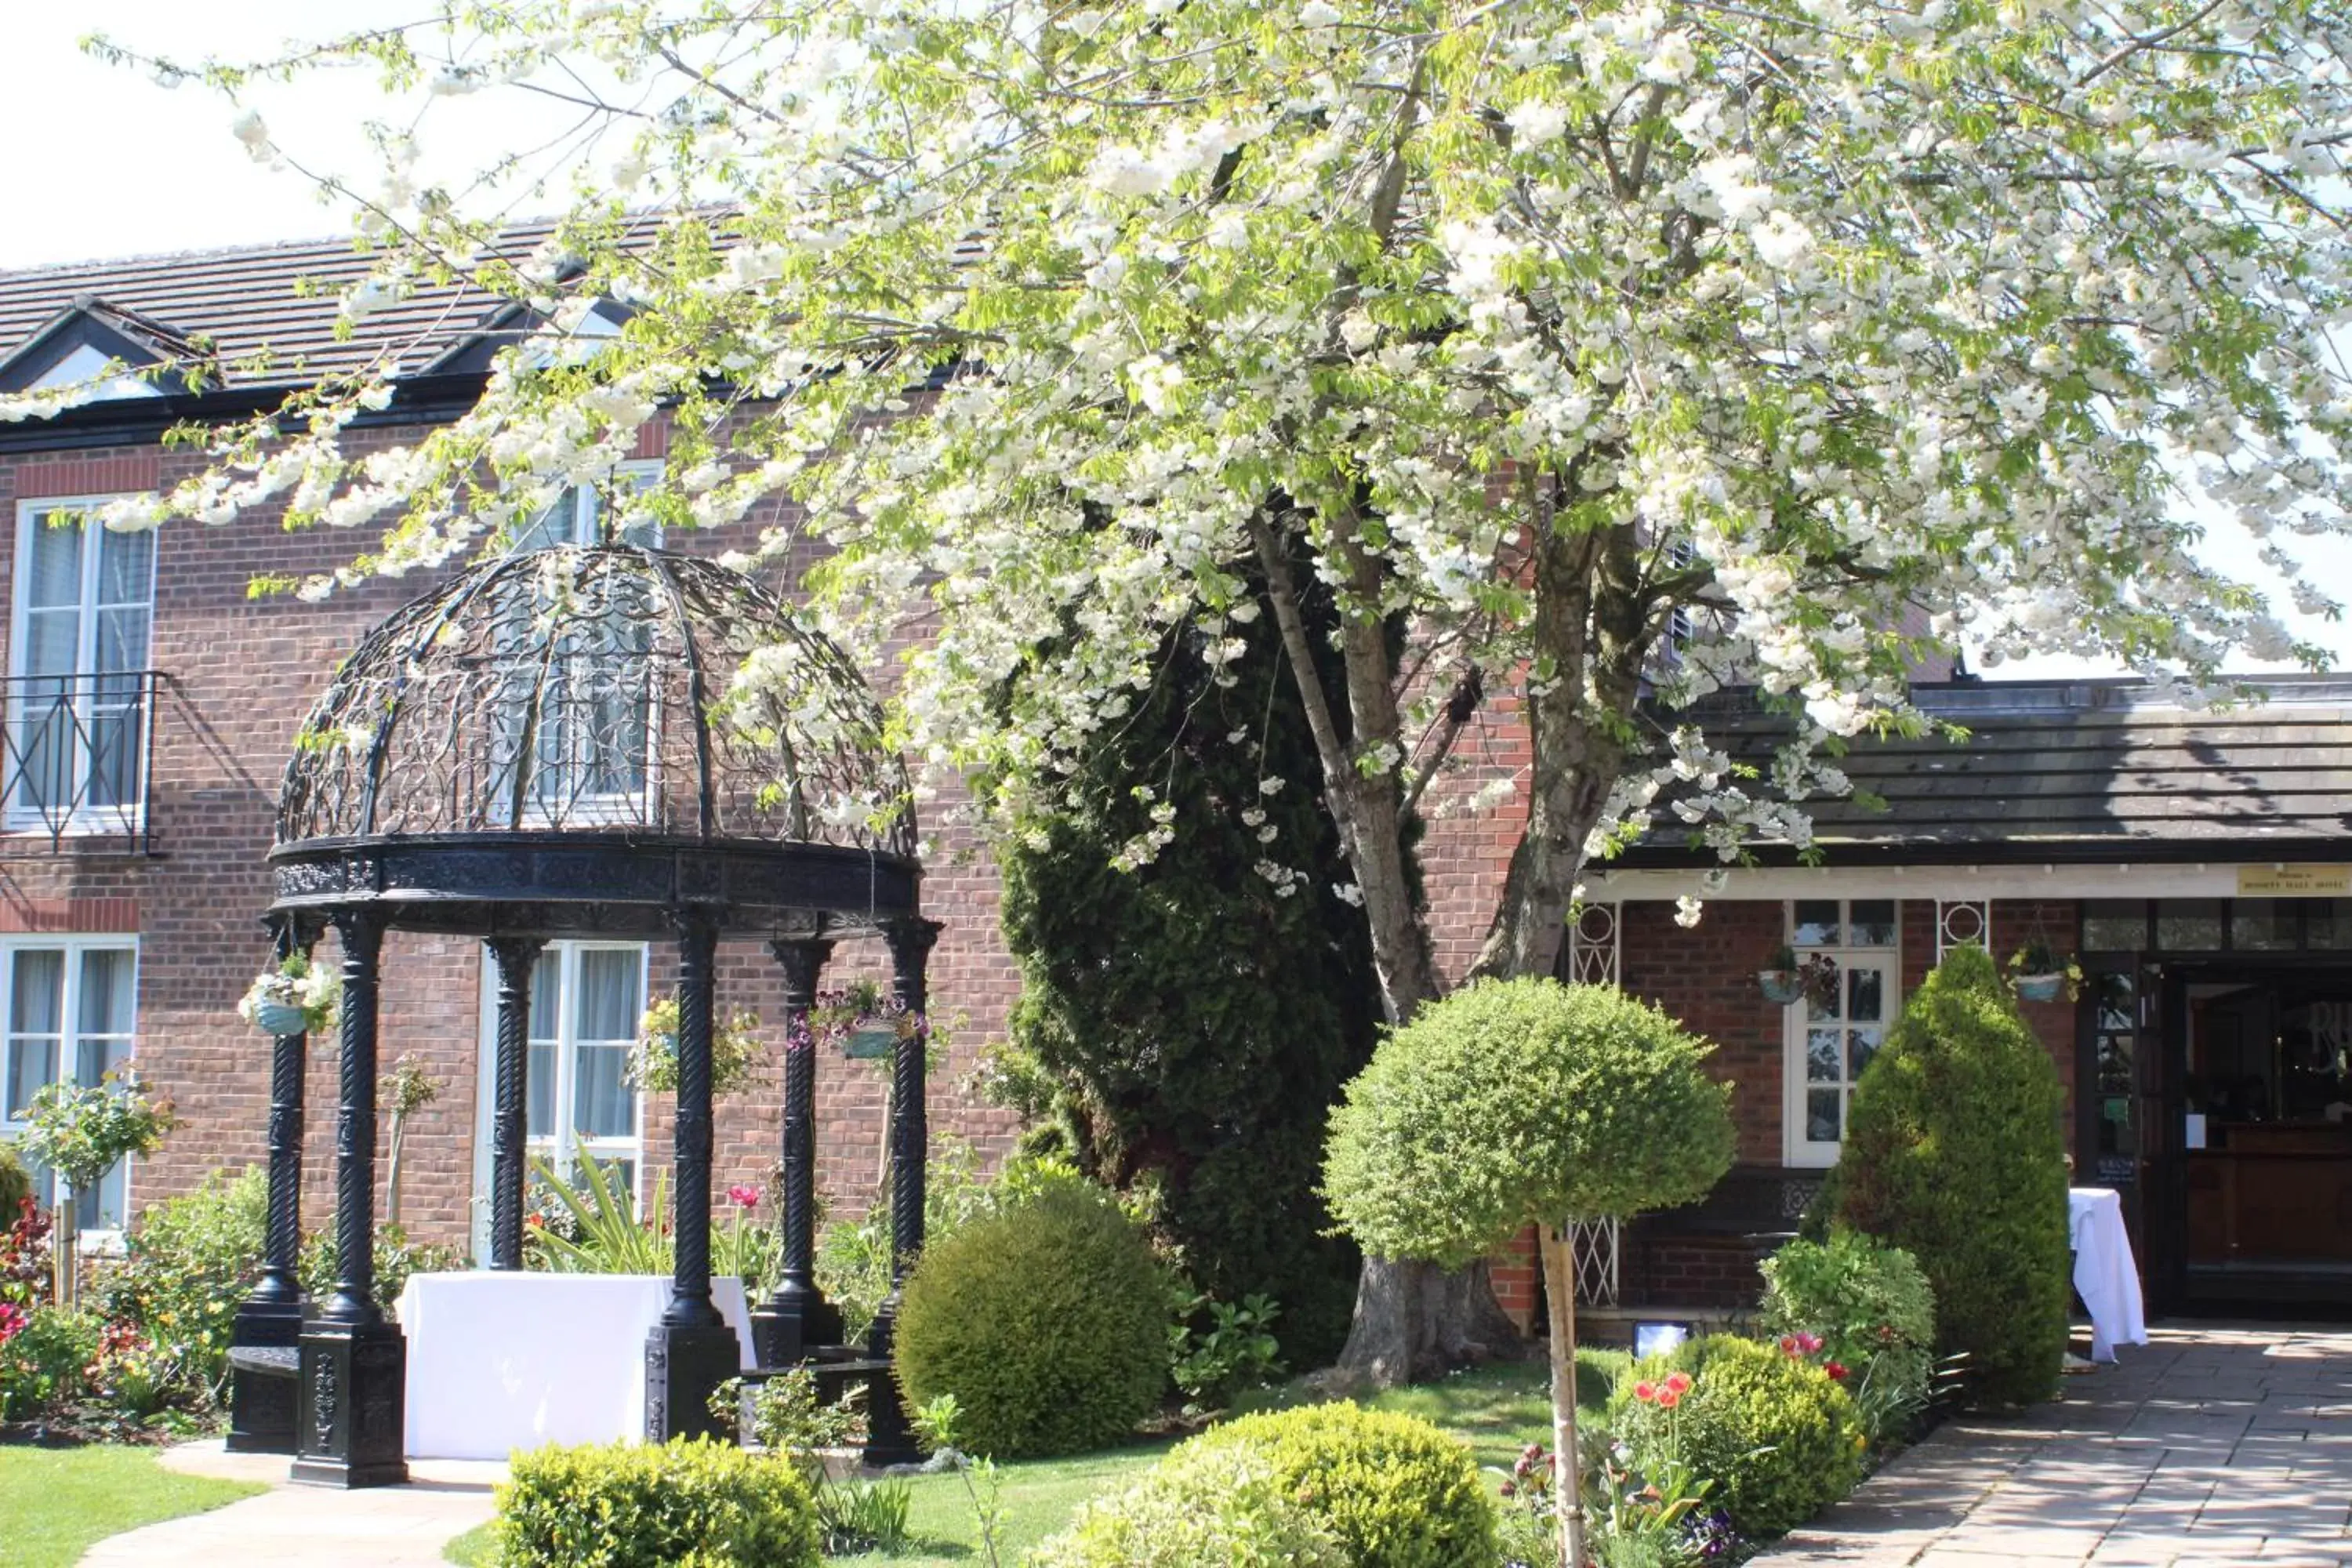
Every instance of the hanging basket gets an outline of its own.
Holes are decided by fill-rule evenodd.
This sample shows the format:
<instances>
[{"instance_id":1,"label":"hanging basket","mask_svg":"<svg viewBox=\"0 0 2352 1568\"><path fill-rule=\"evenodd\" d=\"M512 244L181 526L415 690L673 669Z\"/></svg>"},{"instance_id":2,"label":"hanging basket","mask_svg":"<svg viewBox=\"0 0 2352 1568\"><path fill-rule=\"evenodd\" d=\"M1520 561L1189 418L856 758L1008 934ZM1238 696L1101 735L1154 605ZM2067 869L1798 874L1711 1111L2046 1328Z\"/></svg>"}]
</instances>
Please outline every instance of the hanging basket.
<instances>
[{"instance_id":1,"label":"hanging basket","mask_svg":"<svg viewBox=\"0 0 2352 1568\"><path fill-rule=\"evenodd\" d=\"M254 1021L260 1032L272 1037L286 1037L307 1033L310 1022L308 1015L300 1005L290 1002L266 1000L255 1004Z\"/></svg>"},{"instance_id":2,"label":"hanging basket","mask_svg":"<svg viewBox=\"0 0 2352 1568\"><path fill-rule=\"evenodd\" d=\"M1804 981L1800 972L1792 969L1768 969L1758 972L1758 982L1764 996L1769 1002L1784 1006L1794 1004L1804 994Z\"/></svg>"},{"instance_id":3,"label":"hanging basket","mask_svg":"<svg viewBox=\"0 0 2352 1568\"><path fill-rule=\"evenodd\" d=\"M2058 1000L2067 978L2062 972L2017 976L2014 983L2017 995L2022 1002L2045 1003Z\"/></svg>"},{"instance_id":4,"label":"hanging basket","mask_svg":"<svg viewBox=\"0 0 2352 1568\"><path fill-rule=\"evenodd\" d=\"M845 1036L842 1048L845 1057L853 1059L873 1059L890 1056L898 1038L897 1029L887 1025L854 1027Z\"/></svg>"}]
</instances>

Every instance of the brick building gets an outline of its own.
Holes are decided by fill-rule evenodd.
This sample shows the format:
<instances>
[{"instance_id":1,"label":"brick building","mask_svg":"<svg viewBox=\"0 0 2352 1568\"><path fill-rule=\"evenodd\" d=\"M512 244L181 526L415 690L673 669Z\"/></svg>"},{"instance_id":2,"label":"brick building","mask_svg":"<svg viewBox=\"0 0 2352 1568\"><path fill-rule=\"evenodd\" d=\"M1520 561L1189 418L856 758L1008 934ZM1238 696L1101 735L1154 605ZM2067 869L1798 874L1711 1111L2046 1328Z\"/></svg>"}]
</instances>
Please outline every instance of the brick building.
<instances>
[{"instance_id":1,"label":"brick building","mask_svg":"<svg viewBox=\"0 0 2352 1568\"><path fill-rule=\"evenodd\" d=\"M1888 809L1819 804L1820 863L1768 849L1738 869L1662 839L1594 873L1562 968L1654 997L1720 1044L1719 1067L1738 1084L1739 1168L1707 1204L1640 1223L1591 1258L1628 1305L1724 1304L1753 1292L1755 1253L1786 1230L1834 1153L1853 1071L1945 943L1985 939L1999 956L2038 935L2090 972L2080 1001L2028 1007L2070 1087L2071 1142L2084 1178L2123 1187L2160 1306L2295 1298L2314 1307L2352 1300L2352 1125L2328 1115L2346 1097L2352 994L2352 686L2290 680L2265 710L2188 713L2129 685L1956 682L1926 691L1975 739L1865 744L1847 770ZM51 418L0 427L0 513L14 530L0 569L6 619L5 830L0 841L0 1100L12 1109L59 1072L90 1076L131 1052L185 1121L163 1151L81 1200L90 1229L263 1156L268 1047L233 1007L268 956L266 863L280 771L301 718L362 633L425 584L382 580L320 604L249 598L250 582L331 567L356 544L333 531L285 532L268 513L126 535L44 526L58 510L172 483L204 458L162 439L170 426L267 407L291 386L399 342L413 371L357 439L390 445L467 405L508 319L492 300L427 287L337 337L335 297L367 264L341 245L320 243L0 274L0 392L71 383L106 363L210 366L215 374L129 382ZM383 1058L415 1053L441 1087L409 1134L402 1206L415 1233L478 1239L488 1188L486 955L474 942L406 934L387 946ZM542 1148L625 1160L644 1181L668 1142L663 1099L632 1094L613 1069L645 1003L667 986L667 947L574 942L553 948L539 971L533 1078L553 1089L533 1118ZM934 1127L992 1157L1013 1130L963 1087L976 1050L1002 1027L1016 981L997 930L994 874L970 839L945 830L926 875L925 907L947 925L930 968L935 1013L955 1026L933 1088ZM1443 966L1458 974L1480 936L1518 825L1512 810L1436 819L1423 849ZM819 1080L821 1184L836 1211L862 1208L880 1174L883 1079L874 1064L828 1059ZM719 1181L763 1183L777 1155L779 1089L772 1061L719 1113ZM1838 1009L1768 1003L1755 977L1783 942L1839 965ZM1500 706L1466 736L1459 795L1524 767L1524 737ZM780 1010L774 963L752 946L721 950L721 1009ZM324 1215L332 1071L312 1063L307 1207ZM547 540L595 538L604 497L588 489L535 531ZM1710 720L1737 749L1769 749L1773 722L1729 703ZM670 545L716 554L778 519L772 511ZM829 979L886 969L879 949L839 952ZM1675 923L1676 897L1707 897L1695 929ZM1532 1307L1528 1278L1504 1269L1507 1303ZM662 458L658 423L635 457Z\"/></svg>"}]
</instances>

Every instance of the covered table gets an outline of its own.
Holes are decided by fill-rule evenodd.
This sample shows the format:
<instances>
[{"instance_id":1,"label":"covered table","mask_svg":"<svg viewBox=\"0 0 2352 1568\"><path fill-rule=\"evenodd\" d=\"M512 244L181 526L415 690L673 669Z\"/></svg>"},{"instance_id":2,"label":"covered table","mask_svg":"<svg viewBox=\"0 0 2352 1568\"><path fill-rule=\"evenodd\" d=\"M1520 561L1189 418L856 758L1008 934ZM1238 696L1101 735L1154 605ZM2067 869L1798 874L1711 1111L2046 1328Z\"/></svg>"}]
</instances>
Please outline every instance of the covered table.
<instances>
[{"instance_id":1,"label":"covered table","mask_svg":"<svg viewBox=\"0 0 2352 1568\"><path fill-rule=\"evenodd\" d=\"M545 1445L636 1440L645 1431L646 1342L670 1299L671 1281L665 1276L467 1271L412 1275L398 1300L398 1317L407 1342L404 1456L413 1458L506 1458L511 1450ZM711 1279L712 1300L740 1343L743 1369L755 1366L743 1286L736 1277Z\"/></svg>"},{"instance_id":2,"label":"covered table","mask_svg":"<svg viewBox=\"0 0 2352 1568\"><path fill-rule=\"evenodd\" d=\"M2089 1310L2093 1333L2092 1360L2113 1362L2116 1344L2147 1344L2141 1288L2117 1191L2105 1188L2072 1188L2069 1193L2070 1235L2074 1256L2073 1285Z\"/></svg>"}]
</instances>

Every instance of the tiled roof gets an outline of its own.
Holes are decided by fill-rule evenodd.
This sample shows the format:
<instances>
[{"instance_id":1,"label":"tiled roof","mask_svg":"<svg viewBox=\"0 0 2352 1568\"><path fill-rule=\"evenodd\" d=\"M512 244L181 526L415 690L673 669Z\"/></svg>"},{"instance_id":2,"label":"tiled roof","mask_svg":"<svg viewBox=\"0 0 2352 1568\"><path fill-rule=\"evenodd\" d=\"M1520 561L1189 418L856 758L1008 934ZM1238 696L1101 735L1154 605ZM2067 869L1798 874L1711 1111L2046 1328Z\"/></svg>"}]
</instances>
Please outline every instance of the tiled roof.
<instances>
[{"instance_id":1,"label":"tiled roof","mask_svg":"<svg viewBox=\"0 0 2352 1568\"><path fill-rule=\"evenodd\" d=\"M2132 681L1961 681L1917 689L1922 708L1969 731L1969 739L1860 740L1841 764L1859 793L1884 800L1883 811L1851 798L1806 802L1817 838L1831 860L1969 858L1991 860L2082 859L2116 852L2257 850L2271 845L2338 846L2352 853L2352 682L2338 677L2260 677L2271 700L2221 712L2184 708L2158 689ZM1763 713L1748 692L1711 700L1697 717L1704 729L1736 759L1769 771L1773 748L1790 734L1787 719ZM1692 850L1671 814L1618 863L1629 867L1715 862L1712 852Z\"/></svg>"},{"instance_id":2,"label":"tiled roof","mask_svg":"<svg viewBox=\"0 0 2352 1568\"><path fill-rule=\"evenodd\" d=\"M410 298L388 304L365 319L344 342L335 332L341 292L367 275L373 259L346 239L296 242L0 271L0 362L77 302L89 300L143 318L147 327L182 339L208 338L229 374L229 386L283 386L362 365L388 346L398 349L412 370L480 330L505 302L476 288L422 284ZM267 348L276 359L267 374L236 371L236 363ZM543 226L523 226L506 237L518 251L526 251L545 235Z\"/></svg>"}]
</instances>

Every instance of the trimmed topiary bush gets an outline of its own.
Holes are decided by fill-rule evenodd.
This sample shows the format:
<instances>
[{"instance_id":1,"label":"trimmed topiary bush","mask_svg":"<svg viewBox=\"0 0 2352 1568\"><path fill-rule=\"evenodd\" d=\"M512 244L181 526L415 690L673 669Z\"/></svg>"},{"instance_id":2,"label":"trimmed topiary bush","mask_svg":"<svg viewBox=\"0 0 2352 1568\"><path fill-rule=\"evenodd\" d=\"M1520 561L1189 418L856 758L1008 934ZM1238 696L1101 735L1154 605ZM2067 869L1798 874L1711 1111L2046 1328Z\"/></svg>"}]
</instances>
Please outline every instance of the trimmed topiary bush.
<instances>
[{"instance_id":1,"label":"trimmed topiary bush","mask_svg":"<svg viewBox=\"0 0 2352 1568\"><path fill-rule=\"evenodd\" d=\"M1767 1285L1763 1304L1764 1323L1770 1334L1809 1333L1821 1339L1822 1360L1850 1370L1845 1382L1874 1444L1900 1436L1927 1399L1933 1366L1936 1322L1932 1289L1915 1258L1899 1247L1882 1246L1862 1234L1841 1228L1824 1244L1801 1239L1789 1242L1761 1266Z\"/></svg>"},{"instance_id":2,"label":"trimmed topiary bush","mask_svg":"<svg viewBox=\"0 0 2352 1568\"><path fill-rule=\"evenodd\" d=\"M1731 1086L1709 1080L1702 1067L1712 1048L1658 1009L1609 988L1526 978L1475 983L1425 1008L1386 1039L1332 1117L1324 1189L1332 1211L1370 1255L1458 1264L1496 1253L1528 1224L1538 1226L1549 1320L1555 1451L1577 1455L1572 1271L1558 1229L1567 1220L1620 1217L1701 1199L1728 1167L1736 1141L1727 1108ZM1554 1477L1563 1564L1582 1560L1581 1521L1570 1464Z\"/></svg>"},{"instance_id":3,"label":"trimmed topiary bush","mask_svg":"<svg viewBox=\"0 0 2352 1568\"><path fill-rule=\"evenodd\" d=\"M1158 1403L1168 1381L1169 1282L1142 1234L1099 1189L1056 1186L1016 1205L980 1216L925 1253L908 1279L897 1326L896 1352L899 1378L913 1405L952 1394L961 1411L961 1444L998 1458L1058 1455L1102 1447L1127 1437Z\"/></svg>"},{"instance_id":4,"label":"trimmed topiary bush","mask_svg":"<svg viewBox=\"0 0 2352 1568\"><path fill-rule=\"evenodd\" d=\"M513 1456L510 1480L497 1487L493 1534L501 1568L667 1568L690 1562L701 1568L809 1568L820 1561L817 1513L806 1483L792 1465L703 1438L659 1444L550 1447Z\"/></svg>"},{"instance_id":5,"label":"trimmed topiary bush","mask_svg":"<svg viewBox=\"0 0 2352 1568\"><path fill-rule=\"evenodd\" d=\"M1743 1537L1777 1536L1847 1494L1860 1479L1865 1439L1850 1397L1818 1364L1772 1345L1723 1334L1698 1342L1675 1357L1639 1364L1622 1381L1611 1420L1613 1436L1631 1450L1633 1468L1649 1475L1675 1459L1713 1484L1706 1505L1724 1510ZM1690 1373L1690 1385L1671 1398L1640 1396L1675 1369Z\"/></svg>"},{"instance_id":6,"label":"trimmed topiary bush","mask_svg":"<svg viewBox=\"0 0 2352 1568\"><path fill-rule=\"evenodd\" d=\"M2071 1267L2061 1085L2048 1051L2021 1017L1983 950L1964 946L1949 953L1910 1001L1854 1089L1845 1148L1833 1175L1831 1209L1834 1221L1901 1247L1914 1255L1932 1289L1940 1355L1965 1354L1963 1386L1971 1404L1999 1407L2045 1399L2055 1393L2066 1339Z\"/></svg>"},{"instance_id":7,"label":"trimmed topiary bush","mask_svg":"<svg viewBox=\"0 0 2352 1568\"><path fill-rule=\"evenodd\" d=\"M1355 1568L1329 1530L1277 1479L1271 1465L1246 1447L1204 1447L1195 1442L1176 1449L1128 1489L1085 1505L1066 1532L1043 1543L1026 1562L1029 1568Z\"/></svg>"},{"instance_id":8,"label":"trimmed topiary bush","mask_svg":"<svg viewBox=\"0 0 2352 1568\"><path fill-rule=\"evenodd\" d=\"M1426 1421L1400 1414L1372 1411L1344 1402L1250 1415L1226 1424L1187 1442L1178 1453L1240 1453L1265 1465L1280 1486L1330 1531L1352 1568L1454 1568L1493 1562L1496 1520L1468 1447Z\"/></svg>"}]
</instances>

